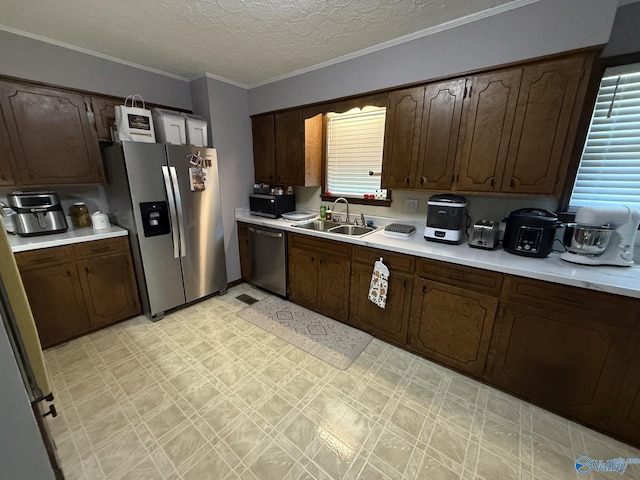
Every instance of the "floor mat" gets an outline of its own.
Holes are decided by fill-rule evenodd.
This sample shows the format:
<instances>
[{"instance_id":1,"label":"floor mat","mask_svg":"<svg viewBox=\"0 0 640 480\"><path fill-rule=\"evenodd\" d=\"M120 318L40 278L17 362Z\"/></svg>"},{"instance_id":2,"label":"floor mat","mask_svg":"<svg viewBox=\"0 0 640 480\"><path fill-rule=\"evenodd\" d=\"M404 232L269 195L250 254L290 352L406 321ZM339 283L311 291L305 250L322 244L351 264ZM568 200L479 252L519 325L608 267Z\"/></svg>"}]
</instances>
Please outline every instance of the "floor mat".
<instances>
[{"instance_id":1,"label":"floor mat","mask_svg":"<svg viewBox=\"0 0 640 480\"><path fill-rule=\"evenodd\" d=\"M344 370L348 368L374 337L366 333L277 297L269 297L236 313L240 317L296 346L335 367Z\"/></svg>"}]
</instances>

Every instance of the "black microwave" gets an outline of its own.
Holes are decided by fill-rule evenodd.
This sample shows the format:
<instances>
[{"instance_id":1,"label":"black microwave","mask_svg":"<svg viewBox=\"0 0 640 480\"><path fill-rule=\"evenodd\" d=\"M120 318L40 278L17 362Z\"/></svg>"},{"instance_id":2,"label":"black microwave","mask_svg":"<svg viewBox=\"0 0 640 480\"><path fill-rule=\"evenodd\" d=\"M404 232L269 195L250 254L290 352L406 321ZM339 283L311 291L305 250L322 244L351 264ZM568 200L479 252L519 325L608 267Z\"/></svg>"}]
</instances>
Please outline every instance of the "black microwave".
<instances>
[{"instance_id":1,"label":"black microwave","mask_svg":"<svg viewBox=\"0 0 640 480\"><path fill-rule=\"evenodd\" d=\"M295 211L295 195L250 194L250 214L273 218L279 218L284 213Z\"/></svg>"}]
</instances>

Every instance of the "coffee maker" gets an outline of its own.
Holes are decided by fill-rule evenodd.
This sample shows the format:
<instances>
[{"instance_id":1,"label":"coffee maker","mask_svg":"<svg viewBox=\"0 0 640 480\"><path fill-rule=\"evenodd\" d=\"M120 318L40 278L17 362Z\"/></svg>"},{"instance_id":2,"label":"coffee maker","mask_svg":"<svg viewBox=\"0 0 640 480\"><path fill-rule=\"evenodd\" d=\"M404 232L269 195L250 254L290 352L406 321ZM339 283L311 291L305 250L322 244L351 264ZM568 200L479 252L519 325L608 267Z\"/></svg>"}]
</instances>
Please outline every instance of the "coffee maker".
<instances>
[{"instance_id":1,"label":"coffee maker","mask_svg":"<svg viewBox=\"0 0 640 480\"><path fill-rule=\"evenodd\" d=\"M621 207L583 207L578 210L575 218L576 226L567 252L561 254L562 259L570 262L587 265L601 265L632 266L635 237L640 221L640 210L623 206Z\"/></svg>"},{"instance_id":2,"label":"coffee maker","mask_svg":"<svg viewBox=\"0 0 640 480\"><path fill-rule=\"evenodd\" d=\"M425 240L453 244L458 244L463 240L464 230L464 221L467 203L465 197L457 195L445 194L434 195L429 198L427 205L427 219L424 234Z\"/></svg>"}]
</instances>

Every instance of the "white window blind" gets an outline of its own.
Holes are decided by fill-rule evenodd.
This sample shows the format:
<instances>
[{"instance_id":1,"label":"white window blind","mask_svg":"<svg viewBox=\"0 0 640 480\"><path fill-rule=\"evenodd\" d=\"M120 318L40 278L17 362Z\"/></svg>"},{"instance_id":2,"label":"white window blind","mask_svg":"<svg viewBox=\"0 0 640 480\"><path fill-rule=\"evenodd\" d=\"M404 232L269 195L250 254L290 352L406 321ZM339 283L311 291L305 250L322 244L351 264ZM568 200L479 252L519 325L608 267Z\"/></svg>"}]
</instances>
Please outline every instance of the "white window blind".
<instances>
[{"instance_id":1,"label":"white window blind","mask_svg":"<svg viewBox=\"0 0 640 480\"><path fill-rule=\"evenodd\" d=\"M326 193L336 196L346 196L363 198L365 194L370 195L379 192L386 198L386 190L382 191L380 186L386 109L378 107L366 107L362 109L354 109L344 113L327 113L327 150ZM377 174L370 177L369 171L373 171Z\"/></svg>"},{"instance_id":2,"label":"white window blind","mask_svg":"<svg viewBox=\"0 0 640 480\"><path fill-rule=\"evenodd\" d=\"M569 208L573 210L582 206L616 206L627 205L640 209L640 63L607 70L602 79L588 134L574 186Z\"/></svg>"}]
</instances>

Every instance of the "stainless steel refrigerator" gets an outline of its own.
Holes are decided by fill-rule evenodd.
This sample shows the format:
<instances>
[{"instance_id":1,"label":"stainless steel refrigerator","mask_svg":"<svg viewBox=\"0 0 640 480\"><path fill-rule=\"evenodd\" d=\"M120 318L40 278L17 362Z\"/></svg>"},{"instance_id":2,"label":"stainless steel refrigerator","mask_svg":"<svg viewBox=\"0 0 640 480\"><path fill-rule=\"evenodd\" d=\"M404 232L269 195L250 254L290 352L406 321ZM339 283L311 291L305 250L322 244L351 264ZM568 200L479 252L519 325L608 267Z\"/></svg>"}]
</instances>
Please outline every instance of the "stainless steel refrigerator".
<instances>
[{"instance_id":1,"label":"stainless steel refrigerator","mask_svg":"<svg viewBox=\"0 0 640 480\"><path fill-rule=\"evenodd\" d=\"M107 194L112 221L129 231L136 273L143 311L151 320L158 320L169 310L217 292L226 293L227 284L222 217L216 149L185 146L129 142L105 148L103 152L107 185Z\"/></svg>"}]
</instances>

